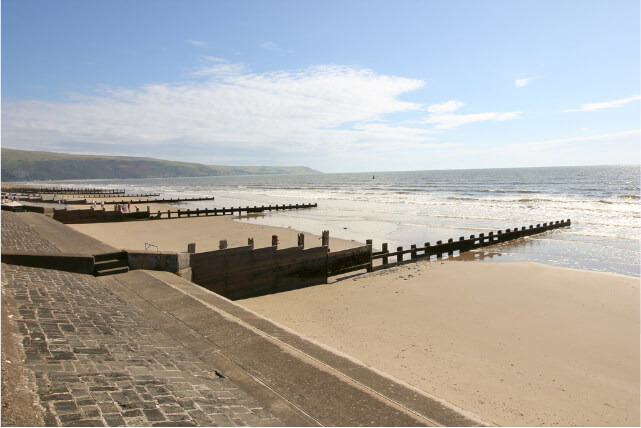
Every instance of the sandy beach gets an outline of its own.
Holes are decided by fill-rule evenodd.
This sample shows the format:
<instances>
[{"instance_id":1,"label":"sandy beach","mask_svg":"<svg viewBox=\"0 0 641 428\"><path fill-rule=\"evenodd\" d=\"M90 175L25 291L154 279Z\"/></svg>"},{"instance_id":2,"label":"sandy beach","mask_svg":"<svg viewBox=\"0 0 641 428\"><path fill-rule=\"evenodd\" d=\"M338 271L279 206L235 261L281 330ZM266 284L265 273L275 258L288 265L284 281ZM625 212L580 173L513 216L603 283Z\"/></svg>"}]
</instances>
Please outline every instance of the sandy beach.
<instances>
[{"instance_id":1,"label":"sandy beach","mask_svg":"<svg viewBox=\"0 0 641 428\"><path fill-rule=\"evenodd\" d=\"M272 240L272 235L277 235L279 240L279 248L287 248L297 245L298 231L290 228L283 228L266 226L236 221L239 216L221 216L197 217L164 220L114 223L74 224L68 226L117 248L128 250L145 250L145 243L155 244L162 251L171 251L182 252L187 251L188 244L196 242L196 251L201 252L219 249L219 240L227 240L229 247L235 247L247 245L248 238L254 238L254 244L256 248L271 246ZM354 241L335 239L330 236L330 250L340 250L363 245ZM305 234L305 248L321 246L321 235Z\"/></svg>"},{"instance_id":2,"label":"sandy beach","mask_svg":"<svg viewBox=\"0 0 641 428\"><path fill-rule=\"evenodd\" d=\"M330 284L240 301L242 305L373 366L425 391L455 404L499 425L520 426L639 426L639 282L636 278L553 267L535 263L494 263L450 261L434 263L424 262L399 268L351 277Z\"/></svg>"},{"instance_id":3,"label":"sandy beach","mask_svg":"<svg viewBox=\"0 0 641 428\"><path fill-rule=\"evenodd\" d=\"M591 272L524 262L485 263L453 261L422 262L369 274L352 274L332 279L330 284L239 301L244 306L427 392L500 425L639 426L639 279L620 275ZM70 225L75 229L119 248L141 250L148 241L167 251L185 251L188 243L195 242L199 252L217 249L219 239L227 239L230 247L246 245L248 237L254 237L257 248L271 245L271 235L278 234L281 248L296 245L297 231L233 221L232 216L104 224ZM335 251L359 244L351 241L332 240L329 247ZM306 234L306 248L319 245L320 237Z\"/></svg>"}]
</instances>

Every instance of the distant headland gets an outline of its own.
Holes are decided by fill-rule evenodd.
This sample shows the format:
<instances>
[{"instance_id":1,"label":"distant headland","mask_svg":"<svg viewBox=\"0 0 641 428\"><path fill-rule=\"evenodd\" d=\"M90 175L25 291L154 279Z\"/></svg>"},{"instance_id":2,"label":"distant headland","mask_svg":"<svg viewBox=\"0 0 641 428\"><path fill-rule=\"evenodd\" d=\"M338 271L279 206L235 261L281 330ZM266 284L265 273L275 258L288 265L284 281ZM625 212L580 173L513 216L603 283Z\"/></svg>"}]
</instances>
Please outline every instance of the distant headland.
<instances>
[{"instance_id":1,"label":"distant headland","mask_svg":"<svg viewBox=\"0 0 641 428\"><path fill-rule=\"evenodd\" d=\"M310 168L299 166L237 166L207 165L196 163L183 162L141 157L83 155L38 151L32 151L7 148L1 148L2 157L1 176L2 181L46 180L91 179L159 178L166 177L190 177L232 175L273 174L297 174L320 173Z\"/></svg>"}]
</instances>

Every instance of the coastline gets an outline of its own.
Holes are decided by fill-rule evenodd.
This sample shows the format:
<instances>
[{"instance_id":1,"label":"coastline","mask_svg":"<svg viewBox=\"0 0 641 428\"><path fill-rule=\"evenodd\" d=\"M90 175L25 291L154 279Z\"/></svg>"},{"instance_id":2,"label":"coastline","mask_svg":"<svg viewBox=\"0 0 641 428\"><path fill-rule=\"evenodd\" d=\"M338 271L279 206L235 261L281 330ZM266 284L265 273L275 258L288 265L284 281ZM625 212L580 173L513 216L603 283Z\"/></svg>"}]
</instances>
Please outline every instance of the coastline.
<instances>
[{"instance_id":1,"label":"coastline","mask_svg":"<svg viewBox=\"0 0 641 428\"><path fill-rule=\"evenodd\" d=\"M540 425L639 426L639 278L557 267L531 262L488 263L454 260L421 262L368 274L349 274L331 279L329 284L238 301L242 305L304 335L341 351L428 393L444 399L500 425ZM230 216L126 223L69 225L77 230L118 248L137 249L146 242L159 243L161 251L185 251L188 243L196 241L197 252L216 250L220 239L227 239L230 247L246 245L248 237L254 237L256 248L271 245L271 235L278 235L280 248L295 246L298 232L290 228L281 228L236 221ZM332 239L329 246L334 250L358 246L357 242ZM317 246L321 237L306 234L306 247Z\"/></svg>"}]
</instances>

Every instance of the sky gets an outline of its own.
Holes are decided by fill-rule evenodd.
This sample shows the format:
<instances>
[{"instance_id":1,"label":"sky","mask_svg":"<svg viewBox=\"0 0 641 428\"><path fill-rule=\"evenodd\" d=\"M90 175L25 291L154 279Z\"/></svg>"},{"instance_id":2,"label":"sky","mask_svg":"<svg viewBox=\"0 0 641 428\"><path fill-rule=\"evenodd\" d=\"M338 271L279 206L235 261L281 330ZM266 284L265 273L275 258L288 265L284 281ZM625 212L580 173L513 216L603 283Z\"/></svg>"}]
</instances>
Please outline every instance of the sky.
<instances>
[{"instance_id":1,"label":"sky","mask_svg":"<svg viewBox=\"0 0 641 428\"><path fill-rule=\"evenodd\" d=\"M183 0L1 0L2 147L84 154L140 156L217 165L307 166L325 172L383 171L618 164L639 164L641 153L640 1L634 0Z\"/></svg>"}]
</instances>

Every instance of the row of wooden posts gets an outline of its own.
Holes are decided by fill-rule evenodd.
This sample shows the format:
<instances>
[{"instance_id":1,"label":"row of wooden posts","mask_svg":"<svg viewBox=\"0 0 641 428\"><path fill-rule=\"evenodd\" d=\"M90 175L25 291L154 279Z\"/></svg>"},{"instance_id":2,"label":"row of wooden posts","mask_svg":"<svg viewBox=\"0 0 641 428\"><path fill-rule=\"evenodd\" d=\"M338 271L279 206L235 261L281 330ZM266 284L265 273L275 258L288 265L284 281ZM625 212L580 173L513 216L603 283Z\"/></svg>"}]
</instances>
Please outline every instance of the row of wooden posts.
<instances>
[{"instance_id":1,"label":"row of wooden posts","mask_svg":"<svg viewBox=\"0 0 641 428\"><path fill-rule=\"evenodd\" d=\"M329 243L329 232L323 232L323 241L321 246L328 247ZM304 247L304 233L299 233L298 236L297 247ZM228 249L228 240L219 240L219 250ZM279 242L278 235L272 235L272 242L271 247L278 248ZM189 243L188 246L187 252L192 254L196 253L196 243ZM252 250L254 247L254 238L248 238L248 245Z\"/></svg>"},{"instance_id":2,"label":"row of wooden posts","mask_svg":"<svg viewBox=\"0 0 641 428\"><path fill-rule=\"evenodd\" d=\"M87 199L111 198L115 196L139 197L149 198L160 196L160 193L141 193L139 194L118 195L104 194L79 194L77 195L86 198L84 199L80 199L68 200L67 203L76 204L83 204L87 203ZM123 200L121 201L105 201L105 204L110 203L126 203L128 202ZM158 202L155 200L145 200L139 202Z\"/></svg>"},{"instance_id":3,"label":"row of wooden posts","mask_svg":"<svg viewBox=\"0 0 641 428\"><path fill-rule=\"evenodd\" d=\"M131 200L109 201L104 201L105 205L109 204L114 205L120 204L121 205L125 205L129 204L133 205L137 204L154 203L178 203L182 202L205 201L214 201L215 197L210 197L181 198L154 199L152 200ZM66 202L69 204L86 204L88 200L84 199L85 200L70 200Z\"/></svg>"},{"instance_id":4,"label":"row of wooden posts","mask_svg":"<svg viewBox=\"0 0 641 428\"><path fill-rule=\"evenodd\" d=\"M53 215L54 219L63 223L70 224L108 222L116 222L133 220L154 219L174 219L188 217L193 217L227 215L247 213L259 213L267 211L274 211L312 208L317 207L317 204L292 204L284 205L277 205L246 207L238 207L206 209L172 210L163 211L159 210L155 213L151 213L151 207L147 206L146 212L137 207L130 212L121 212L117 210L107 210L103 205L102 209L92 209L94 208L79 210L55 209Z\"/></svg>"},{"instance_id":5,"label":"row of wooden posts","mask_svg":"<svg viewBox=\"0 0 641 428\"><path fill-rule=\"evenodd\" d=\"M408 249L398 246L395 252L390 252L387 243L383 243L381 251L373 252L373 240L367 240L365 246L333 252L329 250L329 231L322 231L321 246L327 248L327 276L334 276L359 270L366 270L370 272L402 265L408 263L416 262L421 259L441 259L444 255L453 256L456 252L461 253L475 249L501 243L571 225L571 219L540 224L494 232L489 232L486 236L483 232L478 235L470 235L469 240L461 236L458 240L450 239L446 242L438 241L433 246L428 242L420 247L413 245ZM298 247L304 247L304 233L298 233ZM219 245L220 250L228 249L227 240L220 240ZM277 248L279 241L277 235L272 235L272 247ZM196 250L196 244L191 242L188 246L188 252L194 254ZM248 247L254 248L254 238L248 238ZM409 259L404 258L407 254L411 255Z\"/></svg>"},{"instance_id":6,"label":"row of wooden posts","mask_svg":"<svg viewBox=\"0 0 641 428\"><path fill-rule=\"evenodd\" d=\"M226 207L210 209L180 210L174 211L169 210L165 211L158 210L156 215L150 218L156 219L165 218L169 219L196 216L196 217L203 216L232 215L236 213L240 214L245 213L258 213L284 210L313 208L318 207L316 203L312 204L290 204L262 206L246 207L234 207L226 208ZM149 205L146 210L150 210Z\"/></svg>"},{"instance_id":7,"label":"row of wooden posts","mask_svg":"<svg viewBox=\"0 0 641 428\"><path fill-rule=\"evenodd\" d=\"M6 186L2 186L2 191L10 193L22 193L29 194L33 193L46 194L85 194L89 195L94 194L125 194L127 190L121 189L84 188L72 188L50 187L24 186L16 186L8 185Z\"/></svg>"},{"instance_id":8,"label":"row of wooden posts","mask_svg":"<svg viewBox=\"0 0 641 428\"><path fill-rule=\"evenodd\" d=\"M359 252L357 248L351 255L354 261L350 264L343 259L338 265L337 269L333 271L330 263L330 273L335 275L361 269L365 269L369 272L415 262L421 259L440 259L445 255L452 256L456 253L461 253L488 246L498 244L562 227L571 226L571 219L566 220L555 221L518 228L502 230L496 232L489 232L486 236L483 232L476 236L471 234L468 240L461 236L457 241L451 238L446 242L438 241L432 246L429 241L422 246L412 245L408 250L399 245L395 252L390 252L387 243L382 243L382 250L378 252L372 252L372 240L366 240L370 255L367 261L366 251ZM404 258L407 254L411 255L408 261ZM342 252L349 256L349 249ZM375 265L375 260L381 260L380 264Z\"/></svg>"}]
</instances>

